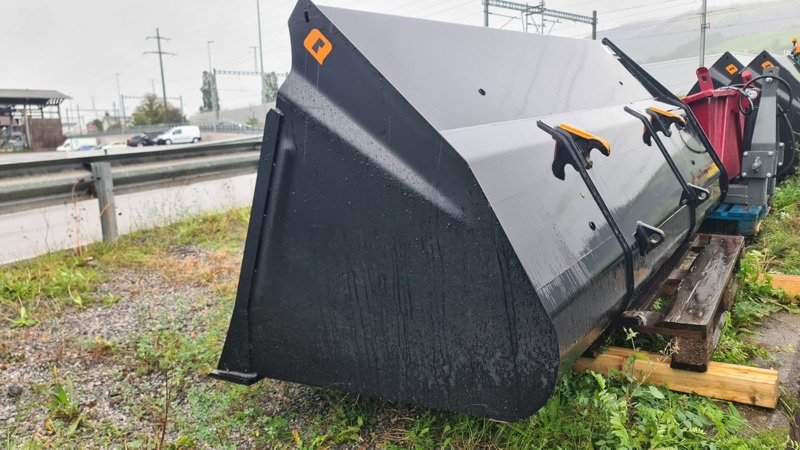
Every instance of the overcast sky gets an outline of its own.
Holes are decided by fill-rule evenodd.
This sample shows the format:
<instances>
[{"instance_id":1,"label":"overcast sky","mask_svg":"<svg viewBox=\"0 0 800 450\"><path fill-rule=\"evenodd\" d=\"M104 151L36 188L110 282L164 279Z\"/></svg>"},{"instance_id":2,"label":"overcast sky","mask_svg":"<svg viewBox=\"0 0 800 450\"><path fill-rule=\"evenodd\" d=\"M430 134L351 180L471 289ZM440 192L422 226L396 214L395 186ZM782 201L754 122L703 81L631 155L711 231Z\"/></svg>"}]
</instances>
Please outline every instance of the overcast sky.
<instances>
[{"instance_id":1,"label":"overcast sky","mask_svg":"<svg viewBox=\"0 0 800 450\"><path fill-rule=\"evenodd\" d=\"M182 96L187 116L197 111L201 103L200 87L202 71L208 69L207 40L216 41L211 47L212 65L219 69L254 70L254 56L250 47L258 45L256 0L56 0L4 0L2 4L3 32L5 39L0 76L0 88L56 89L74 97L68 106L74 109L78 104L86 121L93 119L92 96L100 117L106 110L113 114L112 104L117 101L117 72L122 95L139 96L151 91L152 82L160 96L161 86L157 55L142 53L156 50L156 42L145 37L154 35L158 26L162 35L172 40L163 43L163 50L177 54L165 57L165 77L168 98ZM547 0L546 7L587 15L597 9L600 29L609 28L633 21L658 20L699 8L702 0L654 0L646 2L635 0ZM319 4L475 25L482 25L482 0L326 0ZM289 41L286 23L295 2L283 0L260 0L265 70L283 72L290 69ZM260 86L257 77L219 77L221 108L239 107L258 102ZM566 23L554 23L550 33L563 36L582 37L589 33L589 25ZM490 26L521 30L521 21L492 15ZM730 5L731 0L709 0L709 9ZM125 99L126 112L130 114L138 101ZM497 8L496 13L509 13Z\"/></svg>"}]
</instances>

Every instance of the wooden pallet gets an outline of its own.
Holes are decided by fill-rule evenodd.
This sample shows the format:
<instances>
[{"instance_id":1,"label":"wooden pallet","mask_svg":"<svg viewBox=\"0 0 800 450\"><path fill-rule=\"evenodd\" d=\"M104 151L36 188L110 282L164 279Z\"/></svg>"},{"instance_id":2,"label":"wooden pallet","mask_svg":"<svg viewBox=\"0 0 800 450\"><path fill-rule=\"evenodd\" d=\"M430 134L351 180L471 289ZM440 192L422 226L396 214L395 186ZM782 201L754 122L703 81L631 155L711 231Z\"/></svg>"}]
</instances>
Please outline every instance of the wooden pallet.
<instances>
[{"instance_id":1,"label":"wooden pallet","mask_svg":"<svg viewBox=\"0 0 800 450\"><path fill-rule=\"evenodd\" d=\"M738 285L736 275L739 259L744 243L744 238L740 236L698 234L684 252L676 255L655 275L650 287L638 294L627 310L622 313L615 323L617 327L630 328L640 333L658 334L673 337L674 354L670 361L671 367L702 372L707 370L710 358L718 342L727 312L733 301Z\"/></svg>"},{"instance_id":2,"label":"wooden pallet","mask_svg":"<svg viewBox=\"0 0 800 450\"><path fill-rule=\"evenodd\" d=\"M634 351L617 347L612 347L595 358L580 357L573 366L574 371L590 370L607 375L615 371L630 373L636 380L664 387L673 391L684 393L690 393L713 398L768 408L776 408L779 392L779 382L778 371L774 370L709 361L706 372L695 372L671 368L670 357L655 353Z\"/></svg>"}]
</instances>

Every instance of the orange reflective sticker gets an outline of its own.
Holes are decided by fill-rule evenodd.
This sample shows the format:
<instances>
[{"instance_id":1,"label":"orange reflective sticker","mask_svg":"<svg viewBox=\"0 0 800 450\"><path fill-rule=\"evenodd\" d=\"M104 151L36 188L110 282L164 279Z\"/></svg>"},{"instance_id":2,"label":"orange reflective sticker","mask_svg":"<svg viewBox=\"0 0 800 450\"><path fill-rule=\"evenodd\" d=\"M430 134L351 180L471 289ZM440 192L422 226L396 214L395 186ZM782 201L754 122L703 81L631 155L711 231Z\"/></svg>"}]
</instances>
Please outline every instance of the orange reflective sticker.
<instances>
[{"instance_id":1,"label":"orange reflective sticker","mask_svg":"<svg viewBox=\"0 0 800 450\"><path fill-rule=\"evenodd\" d=\"M726 66L726 70L730 73L728 74L734 74L738 72L738 70L737 66L733 64L728 64L730 65Z\"/></svg>"},{"instance_id":2,"label":"orange reflective sticker","mask_svg":"<svg viewBox=\"0 0 800 450\"><path fill-rule=\"evenodd\" d=\"M762 68L765 68L774 67L774 65L771 61L767 60L765 60L761 65Z\"/></svg>"},{"instance_id":3,"label":"orange reflective sticker","mask_svg":"<svg viewBox=\"0 0 800 450\"><path fill-rule=\"evenodd\" d=\"M332 50L332 44L318 29L314 28L308 34L304 41L304 46L306 49L317 61L321 65Z\"/></svg>"}]
</instances>

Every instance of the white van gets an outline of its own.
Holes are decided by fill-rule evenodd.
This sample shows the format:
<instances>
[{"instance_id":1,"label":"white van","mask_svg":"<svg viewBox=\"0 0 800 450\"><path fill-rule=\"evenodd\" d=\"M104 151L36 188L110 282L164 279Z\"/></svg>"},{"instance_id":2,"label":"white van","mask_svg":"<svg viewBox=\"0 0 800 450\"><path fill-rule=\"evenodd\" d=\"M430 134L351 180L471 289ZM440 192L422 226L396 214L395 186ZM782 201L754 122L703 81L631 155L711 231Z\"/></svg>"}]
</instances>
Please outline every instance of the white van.
<instances>
[{"instance_id":1,"label":"white van","mask_svg":"<svg viewBox=\"0 0 800 450\"><path fill-rule=\"evenodd\" d=\"M157 136L157 144L165 144L194 143L198 142L202 139L199 127L190 125L188 126L180 126L174 127L163 133Z\"/></svg>"},{"instance_id":2,"label":"white van","mask_svg":"<svg viewBox=\"0 0 800 450\"><path fill-rule=\"evenodd\" d=\"M95 148L98 146L98 142L96 138L90 137L67 137L62 145L61 145L55 150L60 151L76 151L81 149L86 150Z\"/></svg>"}]
</instances>

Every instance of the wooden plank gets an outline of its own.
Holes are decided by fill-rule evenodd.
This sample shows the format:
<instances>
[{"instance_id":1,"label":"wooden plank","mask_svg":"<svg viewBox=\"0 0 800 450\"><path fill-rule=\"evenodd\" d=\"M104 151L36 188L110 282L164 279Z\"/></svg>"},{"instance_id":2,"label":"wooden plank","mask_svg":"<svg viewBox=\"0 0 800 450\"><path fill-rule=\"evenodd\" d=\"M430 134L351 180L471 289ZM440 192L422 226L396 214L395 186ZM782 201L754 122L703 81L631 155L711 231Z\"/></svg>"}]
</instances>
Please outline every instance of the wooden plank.
<instances>
[{"instance_id":1,"label":"wooden plank","mask_svg":"<svg viewBox=\"0 0 800 450\"><path fill-rule=\"evenodd\" d=\"M709 362L708 371L701 373L670 368L670 358L660 354L647 352L635 352L629 349L612 347L596 358L580 357L573 366L574 371L590 370L607 375L612 370L623 371L630 356L637 354L637 358L627 368L634 378L681 393L692 393L702 396L768 408L775 408L777 404L779 385L778 372L774 370L715 362Z\"/></svg>"},{"instance_id":2,"label":"wooden plank","mask_svg":"<svg viewBox=\"0 0 800 450\"><path fill-rule=\"evenodd\" d=\"M788 295L795 296L800 296L800 275L769 274L767 274L772 280L771 284L775 288L783 289ZM764 274L762 274L758 277L763 280Z\"/></svg>"},{"instance_id":3,"label":"wooden plank","mask_svg":"<svg viewBox=\"0 0 800 450\"><path fill-rule=\"evenodd\" d=\"M681 283L667 312L660 326L673 327L696 330L705 333L713 333L712 329L722 297L728 282L734 274L738 255L743 245L743 239L733 236L711 235L708 243L702 250L694 261L688 275Z\"/></svg>"}]
</instances>

